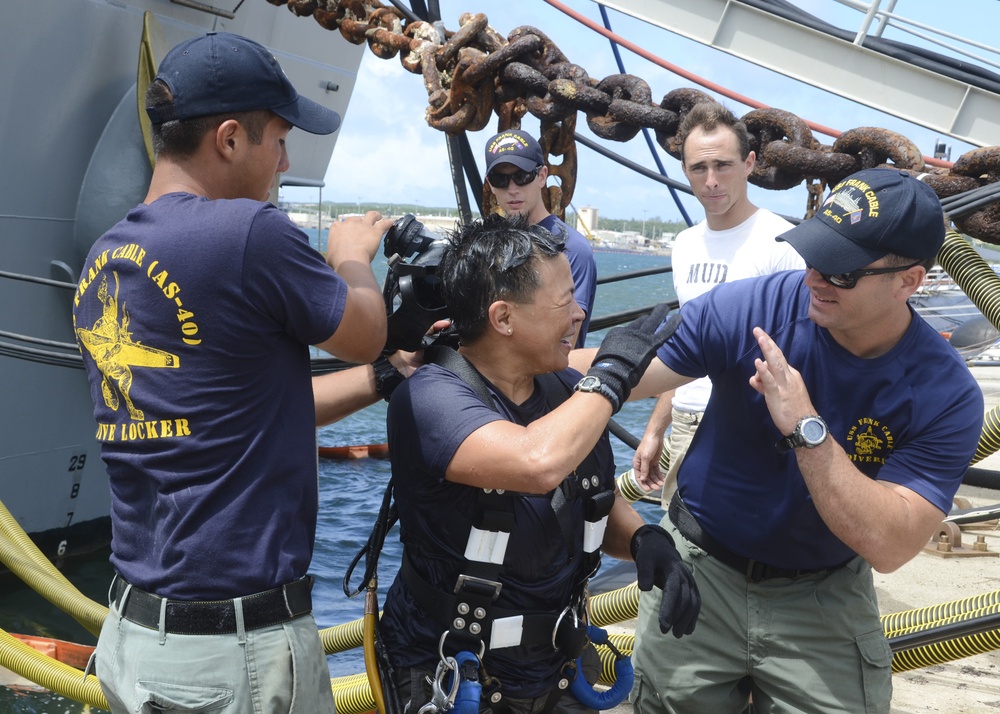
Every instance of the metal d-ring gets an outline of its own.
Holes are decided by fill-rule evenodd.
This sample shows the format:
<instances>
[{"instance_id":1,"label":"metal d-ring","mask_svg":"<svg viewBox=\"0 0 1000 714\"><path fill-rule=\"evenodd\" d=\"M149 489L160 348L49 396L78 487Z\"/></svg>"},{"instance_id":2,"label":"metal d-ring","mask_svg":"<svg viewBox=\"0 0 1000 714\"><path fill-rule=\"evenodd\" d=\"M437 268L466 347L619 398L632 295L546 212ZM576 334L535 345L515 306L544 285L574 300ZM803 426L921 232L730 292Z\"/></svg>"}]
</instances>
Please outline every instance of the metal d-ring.
<instances>
[{"instance_id":1,"label":"metal d-ring","mask_svg":"<svg viewBox=\"0 0 1000 714\"><path fill-rule=\"evenodd\" d=\"M579 627L579 618L576 608L572 605L567 605L558 617L552 631L551 642L554 650L558 650L557 641L557 634L563 619L568 612L572 612L574 628Z\"/></svg>"}]
</instances>

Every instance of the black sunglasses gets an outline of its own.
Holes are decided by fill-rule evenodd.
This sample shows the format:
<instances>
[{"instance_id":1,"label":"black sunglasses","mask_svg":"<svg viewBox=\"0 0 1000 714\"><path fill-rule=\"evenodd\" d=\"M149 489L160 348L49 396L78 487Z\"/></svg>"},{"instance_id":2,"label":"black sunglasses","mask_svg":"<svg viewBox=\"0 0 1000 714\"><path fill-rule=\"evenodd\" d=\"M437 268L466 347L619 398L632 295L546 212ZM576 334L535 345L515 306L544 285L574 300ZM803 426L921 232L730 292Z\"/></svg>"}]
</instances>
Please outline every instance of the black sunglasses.
<instances>
[{"instance_id":1,"label":"black sunglasses","mask_svg":"<svg viewBox=\"0 0 1000 714\"><path fill-rule=\"evenodd\" d=\"M512 173L504 173L494 172L487 174L487 179L493 187L503 189L507 188L511 179L519 186L525 186L535 180L542 166L536 166L533 170L529 171L520 170Z\"/></svg>"},{"instance_id":2,"label":"black sunglasses","mask_svg":"<svg viewBox=\"0 0 1000 714\"><path fill-rule=\"evenodd\" d=\"M866 276L895 273L904 271L921 264L924 261L917 261L908 265L883 268L867 269L860 269L849 272L830 275L817 271L824 280L835 287L842 289L852 289L856 286L859 279Z\"/></svg>"}]
</instances>

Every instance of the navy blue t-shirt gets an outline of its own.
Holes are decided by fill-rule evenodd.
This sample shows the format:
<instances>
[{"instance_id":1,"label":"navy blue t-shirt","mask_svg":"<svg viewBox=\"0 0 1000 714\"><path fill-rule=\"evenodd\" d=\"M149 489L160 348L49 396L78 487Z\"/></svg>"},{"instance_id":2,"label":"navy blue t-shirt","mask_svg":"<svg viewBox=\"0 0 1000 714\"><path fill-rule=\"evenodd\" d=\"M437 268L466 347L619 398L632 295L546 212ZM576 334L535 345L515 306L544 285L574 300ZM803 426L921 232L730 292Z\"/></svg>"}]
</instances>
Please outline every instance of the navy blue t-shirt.
<instances>
[{"instance_id":1,"label":"navy blue t-shirt","mask_svg":"<svg viewBox=\"0 0 1000 714\"><path fill-rule=\"evenodd\" d=\"M308 346L328 339L339 325L346 302L347 286L310 245L306 236L272 205L250 200L212 200L176 192L137 207L95 243L87 259L75 300L74 318L95 405L96 432L109 473L112 499L112 564L133 585L168 597L192 600L231 598L265 590L304 576L311 558L318 504L316 431Z\"/></svg>"},{"instance_id":2,"label":"navy blue t-shirt","mask_svg":"<svg viewBox=\"0 0 1000 714\"><path fill-rule=\"evenodd\" d=\"M401 539L412 564L426 581L450 594L463 567L465 547L472 527L479 489L445 480L445 471L456 450L469 435L489 422L506 419L524 426L551 411L537 382L534 394L523 405L515 405L490 386L498 411L486 405L470 386L448 370L431 363L422 367L395 390L387 412L388 436ZM495 606L521 612L559 612L570 601L581 579L583 499L570 500L574 522L579 523L572 558L550 504L551 495L513 494L515 527L511 533L500 578L503 585ZM438 643L444 628L414 602L404 582L398 575L388 593L380 626L392 660L397 667L422 666L433 670L439 658ZM504 691L511 697L534 697L551 689L565 660L548 645L488 650L485 659L487 670L504 682ZM607 431L592 451L603 489L613 488L614 462ZM567 370L556 374L569 391L581 377L578 372Z\"/></svg>"},{"instance_id":3,"label":"navy blue t-shirt","mask_svg":"<svg viewBox=\"0 0 1000 714\"><path fill-rule=\"evenodd\" d=\"M810 293L799 270L725 283L683 305L679 328L657 354L675 373L712 378L712 397L678 474L678 491L705 530L733 552L784 568L820 568L841 563L855 555L820 519L792 452L780 456L773 445L782 437L771 418L763 396L748 385L761 352L751 330L757 325L771 336L791 366L800 372L816 409L856 467L870 477L908 487L946 513L979 441L984 410L982 391L955 350L911 309L911 324L899 343L883 356L867 360L852 355L808 317Z\"/></svg>"},{"instance_id":4,"label":"navy blue t-shirt","mask_svg":"<svg viewBox=\"0 0 1000 714\"><path fill-rule=\"evenodd\" d=\"M575 347L580 348L584 346L594 306L597 274L596 263L591 245L582 234L555 216L551 214L537 223L554 234L565 236L565 249L570 265L575 288L574 298L586 313Z\"/></svg>"}]
</instances>

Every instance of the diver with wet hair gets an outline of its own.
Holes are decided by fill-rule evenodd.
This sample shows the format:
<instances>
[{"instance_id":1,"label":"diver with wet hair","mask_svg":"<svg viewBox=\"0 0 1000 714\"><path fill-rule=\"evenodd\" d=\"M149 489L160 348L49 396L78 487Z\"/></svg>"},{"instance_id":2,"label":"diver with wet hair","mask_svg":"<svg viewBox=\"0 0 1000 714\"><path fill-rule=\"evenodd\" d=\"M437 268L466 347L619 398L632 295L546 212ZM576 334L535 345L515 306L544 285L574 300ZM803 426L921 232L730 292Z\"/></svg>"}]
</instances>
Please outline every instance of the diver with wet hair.
<instances>
[{"instance_id":1,"label":"diver with wet hair","mask_svg":"<svg viewBox=\"0 0 1000 714\"><path fill-rule=\"evenodd\" d=\"M567 367L583 311L574 299L574 283L560 237L521 218L494 215L461 228L445 251L440 270L444 299L460 343L457 351L446 348L445 357L426 351L427 362L396 389L389 404L387 420L393 484L404 551L400 570L388 593L379 632L396 675L395 682L402 706L411 712L442 709L442 668L463 653L475 659L467 677L481 687L480 709L522 712L587 711L593 703L567 692L567 680L595 682L596 653L588 643L587 582L599 565L601 553L636 562L640 588L663 590L660 626L678 637L694 631L700 601L691 576L663 528L646 524L615 488L613 457L606 426L676 321L660 326L668 312L665 304L629 325L610 330L586 377Z\"/></svg>"}]
</instances>

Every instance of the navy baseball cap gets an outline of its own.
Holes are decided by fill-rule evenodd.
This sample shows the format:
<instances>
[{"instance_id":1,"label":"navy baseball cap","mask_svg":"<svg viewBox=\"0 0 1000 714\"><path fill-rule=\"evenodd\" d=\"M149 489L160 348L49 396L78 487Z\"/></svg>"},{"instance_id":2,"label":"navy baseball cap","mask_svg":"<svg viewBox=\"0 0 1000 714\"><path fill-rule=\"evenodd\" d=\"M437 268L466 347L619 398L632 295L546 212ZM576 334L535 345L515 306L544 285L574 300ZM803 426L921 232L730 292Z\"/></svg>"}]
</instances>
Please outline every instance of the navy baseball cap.
<instances>
[{"instance_id":1,"label":"navy baseball cap","mask_svg":"<svg viewBox=\"0 0 1000 714\"><path fill-rule=\"evenodd\" d=\"M815 216L776 238L789 242L809 266L827 275L849 272L864 267L888 254L893 254L918 260L935 258L943 243L945 230L942 205L934 191L908 171L885 168L875 168L859 171L849 176L835 186Z\"/></svg>"},{"instance_id":2,"label":"navy baseball cap","mask_svg":"<svg viewBox=\"0 0 1000 714\"><path fill-rule=\"evenodd\" d=\"M530 171L544 164L544 159L540 145L532 136L522 130L508 130L496 134L487 142L485 152L487 174L498 164L509 163L524 171Z\"/></svg>"},{"instance_id":3,"label":"navy baseball cap","mask_svg":"<svg viewBox=\"0 0 1000 714\"><path fill-rule=\"evenodd\" d=\"M145 108L151 121L156 124L172 120L183 120L212 115L267 109L300 129L315 134L331 134L340 126L340 116L334 111L299 95L269 50L256 42L232 33L218 32L190 39L171 49L161 63L156 78L166 83L173 97L172 105Z\"/></svg>"}]
</instances>

